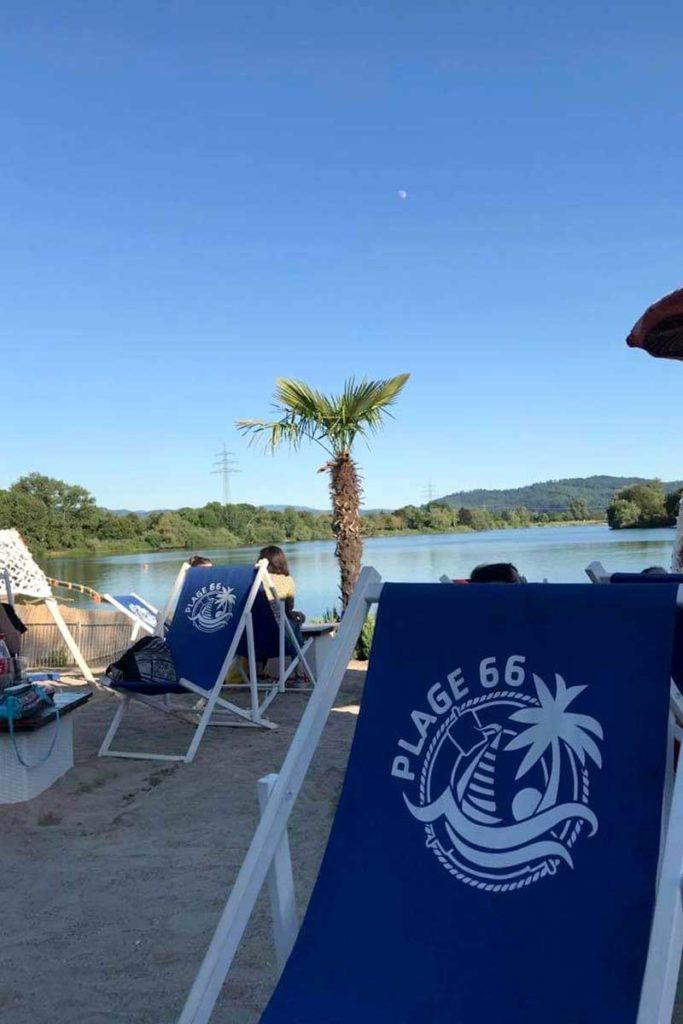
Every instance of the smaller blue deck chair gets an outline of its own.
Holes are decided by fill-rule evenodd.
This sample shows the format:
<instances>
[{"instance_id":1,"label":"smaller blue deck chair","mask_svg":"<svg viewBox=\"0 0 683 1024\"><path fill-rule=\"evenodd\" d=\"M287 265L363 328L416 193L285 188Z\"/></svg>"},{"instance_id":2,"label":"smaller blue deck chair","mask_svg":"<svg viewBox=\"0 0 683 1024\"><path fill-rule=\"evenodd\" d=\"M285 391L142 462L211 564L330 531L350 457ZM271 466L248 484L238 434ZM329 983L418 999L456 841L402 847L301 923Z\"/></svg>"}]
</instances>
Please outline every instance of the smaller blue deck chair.
<instances>
[{"instance_id":1,"label":"smaller blue deck chair","mask_svg":"<svg viewBox=\"0 0 683 1024\"><path fill-rule=\"evenodd\" d=\"M207 1024L264 882L270 887L280 978L260 1021L265 1024L668 1024L671 1019L683 937L683 771L672 781L668 694L677 587L554 585L458 587L381 583L374 570L364 569L280 773L262 804L262 818L178 1023ZM300 929L296 914L285 828L371 602L379 601L371 661L343 787L321 868Z\"/></svg>"},{"instance_id":2,"label":"smaller blue deck chair","mask_svg":"<svg viewBox=\"0 0 683 1024\"><path fill-rule=\"evenodd\" d=\"M159 609L134 592L118 595L102 594L103 599L132 622L131 642L136 641L141 633L152 635L156 632Z\"/></svg>"},{"instance_id":3,"label":"smaller blue deck chair","mask_svg":"<svg viewBox=\"0 0 683 1024\"><path fill-rule=\"evenodd\" d=\"M162 622L164 636L167 632L177 604L186 573L190 567L189 562L183 562L175 579L168 598L161 614L159 609L135 592L120 595L102 594L103 599L132 622L132 628L130 642L135 642L141 634L151 635L155 634L162 635Z\"/></svg>"},{"instance_id":4,"label":"smaller blue deck chair","mask_svg":"<svg viewBox=\"0 0 683 1024\"><path fill-rule=\"evenodd\" d=\"M278 682L272 683L264 699L260 698L256 668L257 650L255 625L260 624L263 602L273 624L275 620L263 594L264 566L218 566L187 569L179 578L180 584L171 596L174 612L166 634L166 641L174 661L178 677L178 683L148 683L140 681L109 682L121 701L100 749L100 756L138 757L152 759L192 761L207 725L245 725L275 728L275 724L264 717L264 712L279 691ZM169 699L171 695L194 696L191 720L196 727L190 746L184 755L164 755L145 752L127 752L111 749L111 744L133 699L158 711L187 718L187 713L176 712ZM243 649L249 660L250 707L243 707L221 697L221 689L228 667Z\"/></svg>"}]
</instances>

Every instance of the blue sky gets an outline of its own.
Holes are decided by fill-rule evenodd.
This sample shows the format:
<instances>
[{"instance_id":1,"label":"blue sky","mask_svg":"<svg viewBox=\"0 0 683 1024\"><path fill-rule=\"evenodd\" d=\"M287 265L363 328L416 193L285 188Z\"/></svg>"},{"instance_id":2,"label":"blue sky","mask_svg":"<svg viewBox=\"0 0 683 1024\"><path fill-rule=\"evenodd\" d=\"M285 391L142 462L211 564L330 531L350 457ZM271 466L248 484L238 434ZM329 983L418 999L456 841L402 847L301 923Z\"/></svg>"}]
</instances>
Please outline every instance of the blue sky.
<instances>
[{"instance_id":1,"label":"blue sky","mask_svg":"<svg viewBox=\"0 0 683 1024\"><path fill-rule=\"evenodd\" d=\"M224 439L241 464L232 489L236 500L326 505L326 487L317 450L266 458L235 434L234 419L267 414L275 376L299 376L324 389L337 389L347 375L385 376L409 370L413 377L385 433L359 454L369 506L395 506L423 498L429 480L437 492L595 473L683 476L681 387L683 367L626 349L624 336L647 304L683 282L683 157L680 72L683 7L668 0L651 10L642 2L507 3L500 0L249 1L118 0L116 4L6 0L0 12L1 161L0 344L3 350L5 419L12 427L0 461L0 486L33 469L85 485L108 507L171 507L219 498L220 482L209 470Z\"/></svg>"}]
</instances>

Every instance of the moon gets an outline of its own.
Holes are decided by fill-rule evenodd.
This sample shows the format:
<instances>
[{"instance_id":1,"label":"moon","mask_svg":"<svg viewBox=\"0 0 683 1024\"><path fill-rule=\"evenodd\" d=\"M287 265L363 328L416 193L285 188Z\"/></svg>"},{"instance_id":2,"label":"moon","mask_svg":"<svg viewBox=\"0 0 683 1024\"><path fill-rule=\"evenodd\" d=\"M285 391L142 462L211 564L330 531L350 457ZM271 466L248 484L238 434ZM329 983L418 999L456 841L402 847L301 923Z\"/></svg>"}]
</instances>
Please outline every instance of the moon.
<instances>
[{"instance_id":1,"label":"moon","mask_svg":"<svg viewBox=\"0 0 683 1024\"><path fill-rule=\"evenodd\" d=\"M397 194L400 199L404 201L408 199L408 192L402 189L398 190Z\"/></svg>"}]
</instances>

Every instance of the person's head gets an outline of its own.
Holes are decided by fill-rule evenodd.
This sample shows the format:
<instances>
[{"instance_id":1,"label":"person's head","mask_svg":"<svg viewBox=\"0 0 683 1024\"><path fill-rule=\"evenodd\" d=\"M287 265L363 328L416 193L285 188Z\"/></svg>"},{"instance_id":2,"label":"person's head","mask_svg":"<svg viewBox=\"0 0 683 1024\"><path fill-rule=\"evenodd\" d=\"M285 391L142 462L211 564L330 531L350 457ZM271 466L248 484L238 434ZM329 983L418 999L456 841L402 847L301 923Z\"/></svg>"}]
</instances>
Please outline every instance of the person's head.
<instances>
[{"instance_id":1,"label":"person's head","mask_svg":"<svg viewBox=\"0 0 683 1024\"><path fill-rule=\"evenodd\" d=\"M274 545L263 547L259 553L258 560L267 560L268 564L268 571L274 575L278 575L289 576L290 574L288 563L285 554L281 548Z\"/></svg>"},{"instance_id":2,"label":"person's head","mask_svg":"<svg viewBox=\"0 0 683 1024\"><path fill-rule=\"evenodd\" d=\"M646 575L666 575L668 574L666 569L662 567L658 566L651 566L642 570L641 574Z\"/></svg>"},{"instance_id":3,"label":"person's head","mask_svg":"<svg viewBox=\"0 0 683 1024\"><path fill-rule=\"evenodd\" d=\"M515 566L510 563L493 563L479 565L473 569L470 578L470 583L522 583L527 581L520 574Z\"/></svg>"},{"instance_id":4,"label":"person's head","mask_svg":"<svg viewBox=\"0 0 683 1024\"><path fill-rule=\"evenodd\" d=\"M210 559L200 555L194 555L189 559L188 563L190 567L212 567L213 563Z\"/></svg>"}]
</instances>

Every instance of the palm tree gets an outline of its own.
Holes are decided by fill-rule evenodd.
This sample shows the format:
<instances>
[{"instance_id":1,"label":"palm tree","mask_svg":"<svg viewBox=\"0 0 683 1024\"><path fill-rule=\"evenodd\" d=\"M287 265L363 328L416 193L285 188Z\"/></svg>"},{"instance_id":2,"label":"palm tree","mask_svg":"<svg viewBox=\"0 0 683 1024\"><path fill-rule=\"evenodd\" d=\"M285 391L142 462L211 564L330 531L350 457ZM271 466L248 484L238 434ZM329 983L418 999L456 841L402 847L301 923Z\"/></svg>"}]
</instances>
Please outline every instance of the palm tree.
<instances>
[{"instance_id":1,"label":"palm tree","mask_svg":"<svg viewBox=\"0 0 683 1024\"><path fill-rule=\"evenodd\" d=\"M522 731L506 745L506 751L529 747L518 769L516 779L521 778L541 759L549 747L551 751L551 768L544 796L538 808L538 812L556 805L559 790L561 759L561 742L575 755L583 767L587 755L601 768L601 755L593 736L602 739L603 733L600 724L592 717L567 711L568 707L586 686L567 687L563 678L556 673L556 693L554 698L542 678L534 674L534 681L539 702L538 706L519 710L510 716L511 720L527 724L528 728Z\"/></svg>"},{"instance_id":2,"label":"palm tree","mask_svg":"<svg viewBox=\"0 0 683 1024\"><path fill-rule=\"evenodd\" d=\"M265 440L265 449L273 452L285 444L296 450L304 440L315 442L327 452L329 459L319 471L329 472L332 507L332 526L336 539L336 555L340 566L342 611L346 608L360 571L362 552L362 539L360 509L362 490L358 467L351 453L357 437L366 437L380 430L385 416L408 380L409 374L402 374L385 380L376 381L348 379L340 395L326 395L297 380L280 378L276 381L275 408L278 418L271 420L250 419L237 421L238 428L256 439Z\"/></svg>"}]
</instances>

